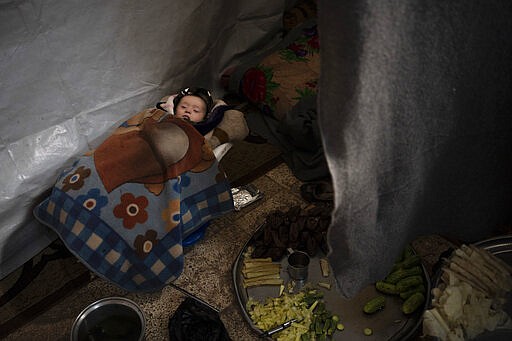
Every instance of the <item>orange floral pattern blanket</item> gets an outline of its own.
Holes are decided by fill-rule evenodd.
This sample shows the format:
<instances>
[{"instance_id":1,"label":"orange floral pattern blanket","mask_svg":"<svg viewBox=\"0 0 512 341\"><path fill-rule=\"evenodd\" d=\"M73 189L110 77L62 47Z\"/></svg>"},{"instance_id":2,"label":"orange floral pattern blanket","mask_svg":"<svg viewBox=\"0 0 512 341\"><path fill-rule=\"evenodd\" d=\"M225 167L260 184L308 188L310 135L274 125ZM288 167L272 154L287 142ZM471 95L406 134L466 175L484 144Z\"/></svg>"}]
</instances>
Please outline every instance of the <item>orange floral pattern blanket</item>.
<instances>
[{"instance_id":1,"label":"orange floral pattern blanket","mask_svg":"<svg viewBox=\"0 0 512 341\"><path fill-rule=\"evenodd\" d=\"M233 210L233 204L230 186L211 150L205 142L204 137L186 122L167 116L160 109L149 109L138 114L125 122L95 150L82 156L59 176L50 195L33 210L38 220L53 229L76 256L95 273L129 291L156 291L180 276L184 261L182 241L187 235L212 219Z\"/></svg>"}]
</instances>

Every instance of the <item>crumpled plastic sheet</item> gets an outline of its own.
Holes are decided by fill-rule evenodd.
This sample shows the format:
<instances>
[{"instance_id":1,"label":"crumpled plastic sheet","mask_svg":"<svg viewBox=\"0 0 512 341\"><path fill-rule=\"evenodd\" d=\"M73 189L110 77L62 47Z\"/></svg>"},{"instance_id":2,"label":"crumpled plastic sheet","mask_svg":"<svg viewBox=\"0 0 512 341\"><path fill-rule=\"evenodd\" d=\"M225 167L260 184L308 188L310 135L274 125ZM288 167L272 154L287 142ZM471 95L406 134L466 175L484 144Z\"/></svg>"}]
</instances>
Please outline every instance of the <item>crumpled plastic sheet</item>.
<instances>
[{"instance_id":1,"label":"crumpled plastic sheet","mask_svg":"<svg viewBox=\"0 0 512 341\"><path fill-rule=\"evenodd\" d=\"M46 228L35 222L32 216L32 209L44 196L55 180L60 170L73 161L73 157L95 147L118 124L141 109L154 105L161 97L186 85L208 86L217 97L222 95L218 83L222 70L237 63L244 55L269 47L276 42L281 25L282 14L289 1L266 0L253 2L192 0L185 2L159 0L151 1L125 0L111 1L93 0L84 2L80 0L52 1L2 1L0 8L0 279L45 248L56 236Z\"/></svg>"}]
</instances>

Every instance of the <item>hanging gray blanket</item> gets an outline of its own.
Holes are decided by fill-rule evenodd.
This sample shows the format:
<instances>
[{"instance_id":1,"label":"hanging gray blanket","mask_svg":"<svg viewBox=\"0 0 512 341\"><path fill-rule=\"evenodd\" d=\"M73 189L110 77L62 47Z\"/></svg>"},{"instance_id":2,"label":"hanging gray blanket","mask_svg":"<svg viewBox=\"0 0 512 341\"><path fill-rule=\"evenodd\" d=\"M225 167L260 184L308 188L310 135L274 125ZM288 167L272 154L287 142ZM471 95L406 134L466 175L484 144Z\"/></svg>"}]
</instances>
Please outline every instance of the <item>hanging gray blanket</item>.
<instances>
[{"instance_id":1,"label":"hanging gray blanket","mask_svg":"<svg viewBox=\"0 0 512 341\"><path fill-rule=\"evenodd\" d=\"M335 208L329 236L331 251L329 257L341 292L346 296L353 296L364 286L384 277L406 243L423 234L440 233L469 243L490 235L500 226L511 223L512 181L512 124L511 67L512 7L509 1L421 1L417 0L389 1L319 1L319 27L322 48L319 90L319 118L326 156L335 187Z\"/></svg>"}]
</instances>

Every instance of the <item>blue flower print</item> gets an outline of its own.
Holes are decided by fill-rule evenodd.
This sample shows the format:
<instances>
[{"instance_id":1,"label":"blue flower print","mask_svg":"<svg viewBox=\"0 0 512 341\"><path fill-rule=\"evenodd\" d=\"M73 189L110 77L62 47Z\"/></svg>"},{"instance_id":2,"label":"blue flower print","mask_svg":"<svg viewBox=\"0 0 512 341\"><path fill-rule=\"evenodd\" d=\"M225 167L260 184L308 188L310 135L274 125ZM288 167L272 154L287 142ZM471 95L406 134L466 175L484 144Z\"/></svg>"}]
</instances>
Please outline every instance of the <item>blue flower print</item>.
<instances>
[{"instance_id":1,"label":"blue flower print","mask_svg":"<svg viewBox=\"0 0 512 341\"><path fill-rule=\"evenodd\" d=\"M185 174L183 174L178 177L177 181L173 184L173 188L177 193L181 193L181 188L189 186L191 182L191 180L189 176Z\"/></svg>"},{"instance_id":2,"label":"blue flower print","mask_svg":"<svg viewBox=\"0 0 512 341\"><path fill-rule=\"evenodd\" d=\"M101 208L107 205L108 201L107 197L100 194L100 190L97 188L91 188L86 195L81 195L77 197L77 201L83 205L87 209L93 213L99 216Z\"/></svg>"}]
</instances>

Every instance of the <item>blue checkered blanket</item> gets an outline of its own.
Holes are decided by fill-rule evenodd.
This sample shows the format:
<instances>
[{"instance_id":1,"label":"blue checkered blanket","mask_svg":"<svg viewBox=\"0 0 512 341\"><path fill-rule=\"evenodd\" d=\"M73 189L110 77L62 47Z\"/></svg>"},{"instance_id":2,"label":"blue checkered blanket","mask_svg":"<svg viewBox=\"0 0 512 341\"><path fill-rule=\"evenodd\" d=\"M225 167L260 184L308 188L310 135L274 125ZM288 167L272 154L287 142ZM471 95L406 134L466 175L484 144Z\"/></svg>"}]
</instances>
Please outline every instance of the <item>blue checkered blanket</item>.
<instances>
[{"instance_id":1,"label":"blue checkered blanket","mask_svg":"<svg viewBox=\"0 0 512 341\"><path fill-rule=\"evenodd\" d=\"M100 160L101 146L95 151L81 157L58 177L50 195L34 209L35 216L43 223L56 231L71 252L95 273L129 291L155 291L179 277L183 269L184 259L182 241L184 237L212 219L233 210L233 202L230 187L225 175L214 158L204 164L204 158L194 161L176 176L169 176L174 165L162 165L161 153L154 151L154 159L159 159L161 169L160 182L156 173L136 177L124 175L117 177L115 173L124 171L118 164L132 164L135 169L145 168L151 155L147 150L155 150L155 146L150 142L151 147L142 153L116 149L114 154ZM139 123L129 133L142 138L140 145L151 140L151 134ZM203 137L189 133L189 148L194 148L193 140L198 140L204 157L205 146ZM108 140L104 143L110 147L115 144ZM113 184L107 180L113 177L117 179ZM153 121L155 127L163 121ZM124 163L123 152L129 160ZM116 163L109 165L108 161L114 159ZM107 162L101 166L102 171L98 172L101 162ZM117 136L123 141L127 136ZM171 119L166 124L175 124Z\"/></svg>"}]
</instances>

